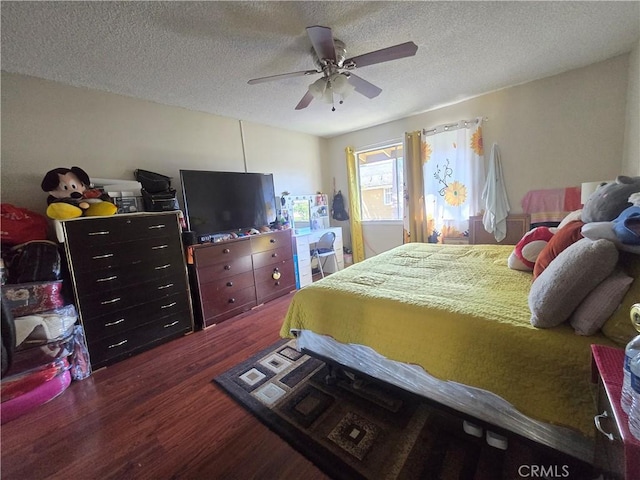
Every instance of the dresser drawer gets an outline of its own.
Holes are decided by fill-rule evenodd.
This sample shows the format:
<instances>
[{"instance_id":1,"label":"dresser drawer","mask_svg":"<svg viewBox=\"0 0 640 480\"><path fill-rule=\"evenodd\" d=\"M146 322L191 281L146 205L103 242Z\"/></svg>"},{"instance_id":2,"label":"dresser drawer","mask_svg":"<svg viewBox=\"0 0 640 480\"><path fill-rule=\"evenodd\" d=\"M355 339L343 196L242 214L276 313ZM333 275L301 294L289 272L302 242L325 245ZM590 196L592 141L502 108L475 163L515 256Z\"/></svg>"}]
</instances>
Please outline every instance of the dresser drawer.
<instances>
[{"instance_id":1,"label":"dresser drawer","mask_svg":"<svg viewBox=\"0 0 640 480\"><path fill-rule=\"evenodd\" d=\"M111 362L136 353L164 340L168 337L181 335L191 331L190 319L188 314L179 314L174 316L163 318L162 321L149 323L128 331L124 332L93 342L87 337L92 366L98 368Z\"/></svg>"},{"instance_id":2,"label":"dresser drawer","mask_svg":"<svg viewBox=\"0 0 640 480\"><path fill-rule=\"evenodd\" d=\"M71 256L74 271L81 272L109 267L114 265L125 266L136 266L143 263L156 262L168 258L176 258L182 263L183 251L179 239L164 236L143 241L139 240L127 242L112 243L94 246L84 246L74 249Z\"/></svg>"},{"instance_id":3,"label":"dresser drawer","mask_svg":"<svg viewBox=\"0 0 640 480\"><path fill-rule=\"evenodd\" d=\"M243 273L252 271L252 260L250 255L237 258L228 258L224 263L218 263L204 267L199 267L197 271L198 282L202 284Z\"/></svg>"},{"instance_id":4,"label":"dresser drawer","mask_svg":"<svg viewBox=\"0 0 640 480\"><path fill-rule=\"evenodd\" d=\"M98 317L94 317L86 320L83 324L88 341L93 342L135 329L143 325L153 322L163 322L167 321L170 323L177 318L190 318L188 304L183 301L177 303L174 307L162 309L157 307L167 304L158 300L159 306L155 303L152 305L141 305ZM150 311L154 311L155 315L149 316Z\"/></svg>"},{"instance_id":5,"label":"dresser drawer","mask_svg":"<svg viewBox=\"0 0 640 480\"><path fill-rule=\"evenodd\" d=\"M178 225L177 214L173 213L162 215L158 214L150 215L117 215L110 217L86 217L81 219L63 222L66 233L66 239L72 252L89 246L95 246L141 239L148 240L152 238L175 234Z\"/></svg>"},{"instance_id":6,"label":"dresser drawer","mask_svg":"<svg viewBox=\"0 0 640 480\"><path fill-rule=\"evenodd\" d=\"M194 264L199 268L222 263L227 263L231 261L230 259L236 259L242 257L251 255L251 245L248 239L242 239L235 241L227 242L220 244L215 244L202 246L198 246L193 249L194 259Z\"/></svg>"},{"instance_id":7,"label":"dresser drawer","mask_svg":"<svg viewBox=\"0 0 640 480\"><path fill-rule=\"evenodd\" d=\"M252 252L257 253L282 247L287 245L291 248L291 230L284 230L265 234L257 235L251 238Z\"/></svg>"},{"instance_id":8,"label":"dresser drawer","mask_svg":"<svg viewBox=\"0 0 640 480\"><path fill-rule=\"evenodd\" d=\"M252 283L251 286L233 291L226 292L222 291L217 295L207 297L202 299L203 312L203 316L205 323L209 320L217 317L222 314L240 309L248 310L255 305L255 288Z\"/></svg>"},{"instance_id":9,"label":"dresser drawer","mask_svg":"<svg viewBox=\"0 0 640 480\"><path fill-rule=\"evenodd\" d=\"M255 270L256 291L257 301L258 305L278 296L284 291L289 291L295 289L295 275L293 261L288 260L279 264L268 266ZM280 273L280 278L274 280L273 275L276 270Z\"/></svg>"},{"instance_id":10,"label":"dresser drawer","mask_svg":"<svg viewBox=\"0 0 640 480\"><path fill-rule=\"evenodd\" d=\"M78 295L82 298L102 292L106 294L113 291L127 286L137 288L153 280L159 280L168 277L172 279L172 283L185 283L185 267L181 257L175 261L160 260L155 262L145 262L135 265L116 266L109 268L74 273Z\"/></svg>"},{"instance_id":11,"label":"dresser drawer","mask_svg":"<svg viewBox=\"0 0 640 480\"><path fill-rule=\"evenodd\" d=\"M229 277L216 279L200 285L200 294L203 301L213 298L218 295L231 295L240 290L254 285L254 279L253 272L248 271L243 273Z\"/></svg>"},{"instance_id":12,"label":"dresser drawer","mask_svg":"<svg viewBox=\"0 0 640 480\"><path fill-rule=\"evenodd\" d=\"M109 293L109 295L84 298L79 300L81 315L84 321L105 316L111 316L127 309L137 307L142 318L152 318L165 312L172 312L186 304L187 290L182 286L173 286L166 289L156 288L163 285L164 279L154 285L156 289L142 288L139 293L130 287Z\"/></svg>"},{"instance_id":13,"label":"dresser drawer","mask_svg":"<svg viewBox=\"0 0 640 480\"><path fill-rule=\"evenodd\" d=\"M266 266L279 263L284 260L292 258L292 250L291 245L284 245L280 247L272 250L269 250L259 253L253 255L253 268L256 269Z\"/></svg>"}]
</instances>

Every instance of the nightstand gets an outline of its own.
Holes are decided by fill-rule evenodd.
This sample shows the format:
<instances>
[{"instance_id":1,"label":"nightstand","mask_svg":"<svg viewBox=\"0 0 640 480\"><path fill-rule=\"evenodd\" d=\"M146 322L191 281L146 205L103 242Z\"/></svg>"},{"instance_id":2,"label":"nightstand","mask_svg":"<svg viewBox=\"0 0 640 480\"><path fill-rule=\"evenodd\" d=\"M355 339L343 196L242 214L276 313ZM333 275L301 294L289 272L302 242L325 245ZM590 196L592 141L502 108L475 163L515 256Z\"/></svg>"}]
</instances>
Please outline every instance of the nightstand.
<instances>
[{"instance_id":1,"label":"nightstand","mask_svg":"<svg viewBox=\"0 0 640 480\"><path fill-rule=\"evenodd\" d=\"M592 381L597 382L597 413L594 418L596 430L595 455L594 462L597 467L603 470L604 478L632 480L640 478L640 442L631 435L628 428L628 417L620 405L621 391L623 380L622 370L624 355L624 350L600 345L592 345L593 373Z\"/></svg>"},{"instance_id":2,"label":"nightstand","mask_svg":"<svg viewBox=\"0 0 640 480\"><path fill-rule=\"evenodd\" d=\"M469 217L469 245L480 244L492 244L515 245L520 241L524 234L530 230L530 216L526 214L509 214L506 219L506 236L501 242L497 242L493 234L488 232L484 229L483 216L481 215Z\"/></svg>"}]
</instances>

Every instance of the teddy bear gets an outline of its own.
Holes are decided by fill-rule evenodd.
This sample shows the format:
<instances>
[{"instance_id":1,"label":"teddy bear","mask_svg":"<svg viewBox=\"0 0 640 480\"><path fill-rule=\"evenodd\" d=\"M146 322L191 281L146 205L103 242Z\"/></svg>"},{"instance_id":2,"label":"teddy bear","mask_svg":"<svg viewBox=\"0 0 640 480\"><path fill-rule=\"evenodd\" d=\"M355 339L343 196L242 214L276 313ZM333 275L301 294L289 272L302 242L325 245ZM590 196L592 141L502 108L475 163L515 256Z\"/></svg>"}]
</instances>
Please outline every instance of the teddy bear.
<instances>
[{"instance_id":1,"label":"teddy bear","mask_svg":"<svg viewBox=\"0 0 640 480\"><path fill-rule=\"evenodd\" d=\"M49 218L57 220L65 220L85 216L107 216L115 214L118 207L111 202L111 198L100 190L91 188L89 176L84 170L76 166L69 168L56 168L47 172L41 184L42 190L48 193L46 214Z\"/></svg>"},{"instance_id":2,"label":"teddy bear","mask_svg":"<svg viewBox=\"0 0 640 480\"><path fill-rule=\"evenodd\" d=\"M632 205L628 198L635 193L640 192L640 176L633 177L625 176L618 176L614 181L606 183L599 187L588 199L583 207L581 214L581 219L584 223L597 222L610 222L617 218L624 210Z\"/></svg>"},{"instance_id":3,"label":"teddy bear","mask_svg":"<svg viewBox=\"0 0 640 480\"><path fill-rule=\"evenodd\" d=\"M640 177L618 177L615 181L604 184L591 195L584 206L588 210L586 216L583 209L582 218L585 223L580 231L583 236L592 240L605 239L611 241L621 250L640 254Z\"/></svg>"}]
</instances>

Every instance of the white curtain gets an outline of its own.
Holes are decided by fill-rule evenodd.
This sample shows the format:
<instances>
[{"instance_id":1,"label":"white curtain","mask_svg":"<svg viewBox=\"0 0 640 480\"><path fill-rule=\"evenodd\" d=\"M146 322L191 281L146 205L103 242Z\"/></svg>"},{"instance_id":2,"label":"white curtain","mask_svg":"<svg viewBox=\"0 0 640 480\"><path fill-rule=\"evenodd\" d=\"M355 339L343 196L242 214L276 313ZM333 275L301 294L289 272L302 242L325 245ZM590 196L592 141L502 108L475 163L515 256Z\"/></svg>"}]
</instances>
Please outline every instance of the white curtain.
<instances>
[{"instance_id":1,"label":"white curtain","mask_svg":"<svg viewBox=\"0 0 640 480\"><path fill-rule=\"evenodd\" d=\"M482 133L482 118L469 121L462 121L425 130L422 139L422 150L425 203L427 219L429 242L441 242L442 236L462 236L469 228L469 217L480 213L482 209L481 197L485 179L484 155Z\"/></svg>"}]
</instances>

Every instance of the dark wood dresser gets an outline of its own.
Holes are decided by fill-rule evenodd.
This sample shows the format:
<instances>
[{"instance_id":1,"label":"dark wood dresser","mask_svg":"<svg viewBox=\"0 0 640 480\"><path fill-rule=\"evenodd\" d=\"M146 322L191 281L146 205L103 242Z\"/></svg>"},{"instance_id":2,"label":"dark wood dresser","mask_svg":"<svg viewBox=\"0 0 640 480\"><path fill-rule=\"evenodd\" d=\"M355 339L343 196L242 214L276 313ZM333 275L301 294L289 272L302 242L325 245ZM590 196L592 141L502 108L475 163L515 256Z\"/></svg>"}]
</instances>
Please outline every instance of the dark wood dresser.
<instances>
[{"instance_id":1,"label":"dark wood dresser","mask_svg":"<svg viewBox=\"0 0 640 480\"><path fill-rule=\"evenodd\" d=\"M295 289L295 275L292 251L291 229L238 238L220 243L201 244L192 247L193 261L193 286L196 308L196 317L201 327L208 327L237 315L258 305L283 295Z\"/></svg>"},{"instance_id":2,"label":"dark wood dresser","mask_svg":"<svg viewBox=\"0 0 640 480\"><path fill-rule=\"evenodd\" d=\"M143 213L114 215L110 217L87 217L61 222L67 260L77 308L85 331L92 367L99 368L193 331L193 314L179 221L177 212Z\"/></svg>"}]
</instances>

